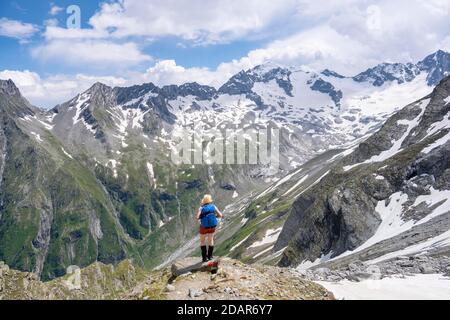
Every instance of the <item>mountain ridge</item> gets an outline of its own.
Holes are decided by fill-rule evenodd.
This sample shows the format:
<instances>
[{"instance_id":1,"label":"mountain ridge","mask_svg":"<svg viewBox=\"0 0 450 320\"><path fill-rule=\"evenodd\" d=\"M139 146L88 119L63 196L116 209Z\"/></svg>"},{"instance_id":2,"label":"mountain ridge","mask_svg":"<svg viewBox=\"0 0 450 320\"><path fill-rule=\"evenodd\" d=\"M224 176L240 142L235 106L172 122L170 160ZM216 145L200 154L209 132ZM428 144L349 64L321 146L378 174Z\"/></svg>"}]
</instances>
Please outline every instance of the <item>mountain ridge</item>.
<instances>
[{"instance_id":1,"label":"mountain ridge","mask_svg":"<svg viewBox=\"0 0 450 320\"><path fill-rule=\"evenodd\" d=\"M430 86L436 85L443 76L450 70L450 53L440 49L416 63L409 62L405 63L398 62L396 63L390 63L384 62L359 73L353 76L344 76L332 70L327 69L317 72L326 76L332 76L338 78L354 79L357 81L367 80L367 75L391 67L395 68L390 73L397 73L396 67L405 67L405 70L410 77L402 78L396 77L389 73L385 73L389 77L382 79L373 79L376 86L380 86L387 81L398 81L400 82L409 81L421 71L433 72L427 80ZM248 69L240 71L234 75L223 84L217 88L209 85L200 84L197 82L188 82L178 85L173 84L158 86L151 82L142 83L124 87L122 86L112 87L98 81L84 92L90 91L93 87L100 86L106 87L112 89L123 89L133 87L148 86L156 88L163 91L170 91L171 88L180 89L192 87L202 88L215 94L222 93L230 93L225 91L229 82L242 76L250 77L248 80L261 74L257 72L266 69L267 72L262 71L263 75L267 73L280 71L290 69L299 69L295 66L289 67L268 62ZM443 70L439 75L437 66L441 66ZM267 75L266 79L271 78Z\"/></svg>"}]
</instances>

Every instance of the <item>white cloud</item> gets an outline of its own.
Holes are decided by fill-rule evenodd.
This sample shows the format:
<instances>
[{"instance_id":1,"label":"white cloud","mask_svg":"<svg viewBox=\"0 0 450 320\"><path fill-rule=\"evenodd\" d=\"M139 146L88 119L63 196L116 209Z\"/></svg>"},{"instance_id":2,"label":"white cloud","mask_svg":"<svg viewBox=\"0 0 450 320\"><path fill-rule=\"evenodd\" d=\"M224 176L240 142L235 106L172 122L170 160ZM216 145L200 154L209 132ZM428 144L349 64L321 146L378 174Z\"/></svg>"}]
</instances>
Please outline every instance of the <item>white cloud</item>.
<instances>
[{"instance_id":1,"label":"white cloud","mask_svg":"<svg viewBox=\"0 0 450 320\"><path fill-rule=\"evenodd\" d=\"M57 27L59 23L58 19L54 18L50 18L52 19L47 19L44 21L44 25L47 27Z\"/></svg>"},{"instance_id":2,"label":"white cloud","mask_svg":"<svg viewBox=\"0 0 450 320\"><path fill-rule=\"evenodd\" d=\"M188 68L179 65L173 60L165 60L159 61L152 67L142 74L136 74L131 77L136 83L147 82L153 82L158 85L177 84L195 81L201 84L211 85L217 88L223 84L231 77L242 70L246 70L267 62L273 62L284 66L299 65L307 65L318 70L340 66L337 70L352 75L356 72L362 71L362 67L368 67L380 62L373 58L367 58L362 65L360 60L355 59L355 56L362 57L369 57L371 52L369 47L365 47L349 38L341 35L327 25L294 35L281 40L274 41L263 48L250 51L247 55L239 59L219 64L217 68L213 69L196 67Z\"/></svg>"},{"instance_id":3,"label":"white cloud","mask_svg":"<svg viewBox=\"0 0 450 320\"><path fill-rule=\"evenodd\" d=\"M299 1L298 10L299 19L306 19L311 26L284 38L273 41L261 48L251 51L244 57L228 62L221 63L216 69L200 68L185 68L176 64L173 60L160 61L140 77L134 77L142 82L151 81L160 84L180 83L193 81L218 87L242 69L248 69L269 61L284 65L307 65L317 70L329 68L346 75L354 75L381 62L416 62L437 49L450 50L450 37L448 33L450 26L449 12L450 2L437 0L425 2L417 1L362 1L349 0L345 1L330 1L325 7L315 1Z\"/></svg>"},{"instance_id":4,"label":"white cloud","mask_svg":"<svg viewBox=\"0 0 450 320\"><path fill-rule=\"evenodd\" d=\"M300 30L280 39L272 41L263 47L252 51L242 58L222 63L214 70L199 67L185 68L176 64L174 60L164 60L157 63L143 74L134 78L161 84L180 83L190 81L219 86L236 73L243 69L247 69L268 61L286 65L307 65L315 69L330 68L346 75L354 75L381 62L398 62L416 61L439 48L448 49L450 45L448 33L450 29L450 4L449 0L413 1L400 0L396 1L383 0L379 1L334 0L328 1L326 6L316 1L300 0L279 3L293 12L286 22L295 20L304 25ZM173 2L152 2L154 12L160 13L161 29L154 22L142 23L141 16L153 17L144 3L124 0L122 4L112 4L104 5L101 11L91 19L97 33L111 26L116 27L114 35L139 34L154 35L165 32L187 38L196 38L196 30L208 30L205 24L202 28L197 28L198 24L188 22L199 18L199 14L208 14L213 21L217 17L209 11L208 7L201 13L192 15L190 9L196 9L196 3L185 10L179 10L183 15L179 29L172 32L172 20L178 13L171 14L165 13L164 8L170 8ZM225 16L217 18L217 23L223 23L223 29L233 25L233 16L225 9ZM250 3L237 16L245 14L250 7L262 14L268 7L262 2L257 2L261 5ZM211 30L207 37L213 38L219 34ZM215 1L214 6L221 8L222 1ZM224 21L226 16L230 18L229 24ZM214 25L215 21L206 23ZM152 30L148 30L149 26L153 26Z\"/></svg>"},{"instance_id":5,"label":"white cloud","mask_svg":"<svg viewBox=\"0 0 450 320\"><path fill-rule=\"evenodd\" d=\"M115 63L117 68L127 67L137 65L141 63L150 61L151 57L141 52L137 45L132 42L118 43L102 40L55 40L33 48L32 53L33 57L43 61L59 61L73 65L89 65L94 68L108 66Z\"/></svg>"},{"instance_id":6,"label":"white cloud","mask_svg":"<svg viewBox=\"0 0 450 320\"><path fill-rule=\"evenodd\" d=\"M0 18L0 36L10 37L22 40L25 40L31 37L40 30L32 24L19 21L15 20L11 20L6 18Z\"/></svg>"},{"instance_id":7,"label":"white cloud","mask_svg":"<svg viewBox=\"0 0 450 320\"><path fill-rule=\"evenodd\" d=\"M177 84L179 85L188 82L196 81L202 84L217 85L220 83L217 72L212 71L207 68L187 68L177 65L174 60L163 60L157 62L154 66L147 69L145 73L139 74L141 73L130 74L130 77L135 83L152 82L158 85Z\"/></svg>"},{"instance_id":8,"label":"white cloud","mask_svg":"<svg viewBox=\"0 0 450 320\"><path fill-rule=\"evenodd\" d=\"M127 84L127 80L119 77L101 76L91 76L82 74L78 74L74 76L60 75L56 75L45 78L41 78L37 73L26 70L22 71L14 70L5 70L0 72L0 79L12 79L21 92L23 96L29 100L33 104L41 107L50 108L58 104L69 100L81 92L85 91L96 82L101 82L111 86L122 86Z\"/></svg>"},{"instance_id":9,"label":"white cloud","mask_svg":"<svg viewBox=\"0 0 450 320\"><path fill-rule=\"evenodd\" d=\"M192 45L221 43L228 42L258 33L264 34L272 24L282 21L287 17L292 15L299 0L249 0L245 1L235 0L213 0L209 1L197 0L158 0L150 1L128 0L119 0L115 2L102 3L100 10L88 20L91 27L77 30L62 28L48 27L45 32L45 38L49 41L57 39L120 39L130 37L142 37L148 39L157 39L168 36L178 37Z\"/></svg>"},{"instance_id":10,"label":"white cloud","mask_svg":"<svg viewBox=\"0 0 450 320\"><path fill-rule=\"evenodd\" d=\"M172 84L180 85L189 82L196 82L200 84L214 86L212 87L218 88L222 85L234 75L240 71L249 69L257 65L251 62L249 58L244 58L240 60L234 60L230 62L222 63L215 69L211 69L204 67L194 67L188 68L178 65L175 60L161 60L155 63L155 65L149 68L144 73L136 72L132 72L125 74L129 84L134 84L151 82L160 86Z\"/></svg>"},{"instance_id":11,"label":"white cloud","mask_svg":"<svg viewBox=\"0 0 450 320\"><path fill-rule=\"evenodd\" d=\"M59 56L71 63L96 63L101 61L94 51L92 60L81 50L100 46L105 48L114 46L113 53L123 53L131 47L130 55L118 54L111 58L104 58L118 63L122 57L124 65L135 65L149 60L147 54L131 42L127 42L128 48L119 49L120 41L128 41L130 36L136 44L151 40L156 41L166 36L181 37L181 46L227 42L239 39L261 38L284 34L261 48L249 52L247 56L221 65L216 71L203 68L185 69L170 68L165 71L171 76L159 75L160 79L180 79L182 75L194 74L211 75L210 72L236 70L237 66L250 67L268 60L288 64L311 64L316 68L330 68L345 74L352 74L382 61L414 61L446 44L450 25L450 1L446 0L396 0L330 0L325 4L311 0L284 0L280 1L264 0L234 1L218 0L204 1L156 0L152 1L121 0L102 4L100 10L88 20L92 27L88 29L67 29L51 25L47 26L45 33L46 42L34 51L34 56L44 60L48 55L52 59ZM65 50L65 44L80 50ZM208 79L218 77L212 74ZM162 68L154 72L163 72ZM69 39L74 43L67 43Z\"/></svg>"},{"instance_id":12,"label":"white cloud","mask_svg":"<svg viewBox=\"0 0 450 320\"><path fill-rule=\"evenodd\" d=\"M64 10L63 8L56 5L52 4L50 9L49 14L53 16L57 15Z\"/></svg>"},{"instance_id":13,"label":"white cloud","mask_svg":"<svg viewBox=\"0 0 450 320\"><path fill-rule=\"evenodd\" d=\"M251 51L245 56L237 60L222 64L215 70L211 71L215 79L226 78L233 72L252 67L262 63L270 61L285 65L307 65L315 69L330 68L346 75L353 75L382 62L414 62L439 49L448 49L450 45L448 30L450 30L450 2L438 0L425 2L400 0L394 1L358 1L352 0L340 1L334 0L329 2L325 7L316 1L301 0L298 6L298 19L308 21L308 27L281 39L275 40L261 48Z\"/></svg>"},{"instance_id":14,"label":"white cloud","mask_svg":"<svg viewBox=\"0 0 450 320\"><path fill-rule=\"evenodd\" d=\"M214 0L210 1L196 0L155 0L151 1L129 0L124 0L114 3L104 3L99 11L89 21L95 30L113 30L110 35L117 37L138 36L153 37L176 36L197 43L211 43L226 42L243 37L251 33L263 30L276 20L281 21L295 10L298 0L248 0L244 1L238 0Z\"/></svg>"}]
</instances>

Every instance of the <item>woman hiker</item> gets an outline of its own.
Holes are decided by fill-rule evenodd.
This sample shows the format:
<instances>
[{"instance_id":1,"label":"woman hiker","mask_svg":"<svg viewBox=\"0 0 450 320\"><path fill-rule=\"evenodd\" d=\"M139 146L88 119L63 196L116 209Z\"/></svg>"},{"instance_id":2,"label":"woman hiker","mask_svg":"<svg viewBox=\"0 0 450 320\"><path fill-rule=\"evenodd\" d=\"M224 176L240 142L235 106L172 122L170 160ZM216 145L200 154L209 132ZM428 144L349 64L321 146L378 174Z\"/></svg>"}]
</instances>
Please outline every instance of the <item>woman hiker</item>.
<instances>
[{"instance_id":1,"label":"woman hiker","mask_svg":"<svg viewBox=\"0 0 450 320\"><path fill-rule=\"evenodd\" d=\"M218 218L222 218L223 216L219 210L213 203L212 196L208 194L203 197L201 202L201 206L198 211L196 217L200 224L200 230L199 228L200 238L200 242L202 257L202 262L207 262L213 258L214 243L214 236L218 222ZM206 243L206 238L208 238L208 248L207 250Z\"/></svg>"}]
</instances>

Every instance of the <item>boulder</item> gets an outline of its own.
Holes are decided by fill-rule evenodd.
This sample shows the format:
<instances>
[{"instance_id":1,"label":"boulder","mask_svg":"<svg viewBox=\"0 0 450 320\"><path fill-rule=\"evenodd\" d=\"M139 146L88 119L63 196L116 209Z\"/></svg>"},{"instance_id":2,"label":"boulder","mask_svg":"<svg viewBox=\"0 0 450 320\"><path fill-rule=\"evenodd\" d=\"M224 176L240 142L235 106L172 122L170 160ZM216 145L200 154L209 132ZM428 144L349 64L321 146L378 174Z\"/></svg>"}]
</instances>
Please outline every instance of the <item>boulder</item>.
<instances>
[{"instance_id":1,"label":"boulder","mask_svg":"<svg viewBox=\"0 0 450 320\"><path fill-rule=\"evenodd\" d=\"M201 296L204 292L199 290L190 288L189 291L188 296L191 298L195 298Z\"/></svg>"},{"instance_id":2,"label":"boulder","mask_svg":"<svg viewBox=\"0 0 450 320\"><path fill-rule=\"evenodd\" d=\"M421 273L426 274L431 274L436 273L436 271L432 265L430 264L424 264L420 266L420 269Z\"/></svg>"},{"instance_id":3,"label":"boulder","mask_svg":"<svg viewBox=\"0 0 450 320\"><path fill-rule=\"evenodd\" d=\"M348 265L348 270L353 273L362 271L364 264L360 261L356 261L351 263Z\"/></svg>"}]
</instances>

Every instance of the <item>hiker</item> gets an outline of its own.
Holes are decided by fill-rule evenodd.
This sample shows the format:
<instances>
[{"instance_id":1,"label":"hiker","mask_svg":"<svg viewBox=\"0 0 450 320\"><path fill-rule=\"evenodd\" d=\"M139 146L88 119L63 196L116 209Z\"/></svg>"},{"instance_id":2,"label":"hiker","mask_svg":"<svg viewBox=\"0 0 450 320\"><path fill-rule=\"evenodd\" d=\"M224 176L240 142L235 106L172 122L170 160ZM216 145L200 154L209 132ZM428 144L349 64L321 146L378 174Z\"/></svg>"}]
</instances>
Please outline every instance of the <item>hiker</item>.
<instances>
[{"instance_id":1,"label":"hiker","mask_svg":"<svg viewBox=\"0 0 450 320\"><path fill-rule=\"evenodd\" d=\"M202 257L202 262L207 262L213 258L214 243L214 236L218 222L218 218L220 219L224 216L213 203L212 196L208 194L205 194L201 202L201 206L198 211L196 217L200 224L200 230L199 228L200 238L200 242ZM208 238L208 249L206 246L206 238Z\"/></svg>"}]
</instances>

